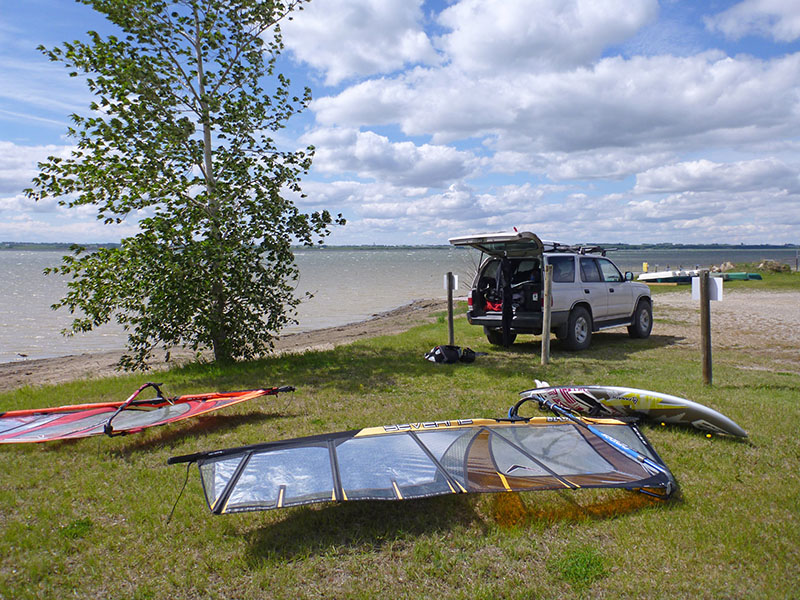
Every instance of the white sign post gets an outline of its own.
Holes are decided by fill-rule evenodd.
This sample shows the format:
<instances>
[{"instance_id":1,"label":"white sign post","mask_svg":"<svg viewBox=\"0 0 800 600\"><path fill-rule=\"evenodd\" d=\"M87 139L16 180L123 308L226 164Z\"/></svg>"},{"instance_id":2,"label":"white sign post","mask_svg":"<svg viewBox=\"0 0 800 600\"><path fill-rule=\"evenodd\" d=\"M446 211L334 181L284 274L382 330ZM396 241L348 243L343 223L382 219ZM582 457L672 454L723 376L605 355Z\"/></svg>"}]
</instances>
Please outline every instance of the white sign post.
<instances>
[{"instance_id":1,"label":"white sign post","mask_svg":"<svg viewBox=\"0 0 800 600\"><path fill-rule=\"evenodd\" d=\"M720 277L709 277L709 301L723 301L723 279ZM700 285L700 277L692 277L692 300L698 300L701 298Z\"/></svg>"}]
</instances>

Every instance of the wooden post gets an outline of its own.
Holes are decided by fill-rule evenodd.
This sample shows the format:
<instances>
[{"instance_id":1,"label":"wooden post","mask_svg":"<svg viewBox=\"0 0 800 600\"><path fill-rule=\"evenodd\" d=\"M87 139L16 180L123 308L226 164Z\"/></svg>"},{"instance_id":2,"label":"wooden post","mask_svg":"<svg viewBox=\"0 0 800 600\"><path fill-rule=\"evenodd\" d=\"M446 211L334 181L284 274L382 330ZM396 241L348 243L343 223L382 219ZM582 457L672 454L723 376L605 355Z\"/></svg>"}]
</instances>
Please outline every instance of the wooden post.
<instances>
[{"instance_id":1,"label":"wooden post","mask_svg":"<svg viewBox=\"0 0 800 600\"><path fill-rule=\"evenodd\" d=\"M710 281L709 271L705 269L700 272L700 309L701 331L701 340L703 369L703 380L705 385L712 385L712 356L711 333L710 289L709 291Z\"/></svg>"},{"instance_id":2,"label":"wooden post","mask_svg":"<svg viewBox=\"0 0 800 600\"><path fill-rule=\"evenodd\" d=\"M449 345L454 345L454 325L453 321L454 317L453 304L453 276L452 272L448 272L446 276L447 284L448 321Z\"/></svg>"},{"instance_id":3,"label":"wooden post","mask_svg":"<svg viewBox=\"0 0 800 600\"><path fill-rule=\"evenodd\" d=\"M541 364L546 365L549 363L550 349L551 304L552 283L553 273L553 266L549 264L545 268L542 311L543 311L542 320L542 347Z\"/></svg>"}]
</instances>

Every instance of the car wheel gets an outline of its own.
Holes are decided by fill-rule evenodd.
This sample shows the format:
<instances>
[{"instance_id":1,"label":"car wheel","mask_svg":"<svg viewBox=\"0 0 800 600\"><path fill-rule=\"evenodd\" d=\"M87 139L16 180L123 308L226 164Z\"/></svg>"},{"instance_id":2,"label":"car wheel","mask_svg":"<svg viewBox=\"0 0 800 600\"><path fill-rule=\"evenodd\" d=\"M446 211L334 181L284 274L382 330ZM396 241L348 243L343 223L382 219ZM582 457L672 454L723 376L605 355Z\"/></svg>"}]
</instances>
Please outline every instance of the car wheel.
<instances>
[{"instance_id":1,"label":"car wheel","mask_svg":"<svg viewBox=\"0 0 800 600\"><path fill-rule=\"evenodd\" d=\"M635 309L631 325L627 328L630 337L635 338L648 338L652 329L652 309L650 303L645 301L640 301Z\"/></svg>"},{"instance_id":2,"label":"car wheel","mask_svg":"<svg viewBox=\"0 0 800 600\"><path fill-rule=\"evenodd\" d=\"M484 331L488 340L492 345L503 346L503 336L502 329L496 329L492 328L484 327ZM510 345L515 341L517 333L510 333L508 339Z\"/></svg>"},{"instance_id":3,"label":"car wheel","mask_svg":"<svg viewBox=\"0 0 800 600\"><path fill-rule=\"evenodd\" d=\"M591 317L586 308L579 306L572 310L569 316L565 340L567 348L571 350L583 350L588 348L590 344L592 335L592 324Z\"/></svg>"}]
</instances>

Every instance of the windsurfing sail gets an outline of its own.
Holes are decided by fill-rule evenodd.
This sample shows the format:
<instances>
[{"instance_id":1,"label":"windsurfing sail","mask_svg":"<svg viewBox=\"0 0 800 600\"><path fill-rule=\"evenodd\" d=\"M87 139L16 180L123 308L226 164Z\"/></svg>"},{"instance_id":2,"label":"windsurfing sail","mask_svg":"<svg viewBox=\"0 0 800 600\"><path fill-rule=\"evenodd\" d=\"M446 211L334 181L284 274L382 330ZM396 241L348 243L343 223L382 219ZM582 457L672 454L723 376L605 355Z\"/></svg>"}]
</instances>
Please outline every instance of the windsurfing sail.
<instances>
[{"instance_id":1,"label":"windsurfing sail","mask_svg":"<svg viewBox=\"0 0 800 600\"><path fill-rule=\"evenodd\" d=\"M112 436L139 432L144 429L193 417L256 398L295 390L289 386L231 392L222 392L187 395L170 398L163 396L159 384L147 383L138 388L129 398L121 402L92 403L37 409L9 411L0 414L0 443L14 443L39 442L86 437L103 434ZM158 396L154 399L142 400L138 399L139 394L147 388L153 388Z\"/></svg>"},{"instance_id":2,"label":"windsurfing sail","mask_svg":"<svg viewBox=\"0 0 800 600\"><path fill-rule=\"evenodd\" d=\"M169 458L168 464L197 463L208 506L214 514L274 509L321 502L367 500L402 500L448 494L525 491L594 487L629 488L667 499L676 488L675 480L661 459L635 425L608 419L591 420L593 431L565 417L539 417L528 419L469 419L386 426L287 440ZM633 450L633 454L611 444L603 435Z\"/></svg>"},{"instance_id":3,"label":"windsurfing sail","mask_svg":"<svg viewBox=\"0 0 800 600\"><path fill-rule=\"evenodd\" d=\"M623 387L590 385L586 386L551 386L546 382L536 380L536 388L521 392L522 399L518 405L525 402L529 398L542 398L553 401L562 407L594 417L630 417L645 418L672 424L688 425L707 432L722 433L739 437L747 437L747 432L731 419L711 408L684 398L647 390Z\"/></svg>"}]
</instances>

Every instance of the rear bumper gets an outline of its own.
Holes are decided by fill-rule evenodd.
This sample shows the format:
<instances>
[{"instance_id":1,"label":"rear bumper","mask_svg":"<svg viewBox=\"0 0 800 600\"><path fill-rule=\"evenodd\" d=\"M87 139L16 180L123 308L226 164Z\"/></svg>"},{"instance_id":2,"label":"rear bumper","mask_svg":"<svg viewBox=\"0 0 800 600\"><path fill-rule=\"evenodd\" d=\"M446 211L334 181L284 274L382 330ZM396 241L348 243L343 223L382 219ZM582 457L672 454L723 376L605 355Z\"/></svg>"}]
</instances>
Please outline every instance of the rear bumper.
<instances>
[{"instance_id":1,"label":"rear bumper","mask_svg":"<svg viewBox=\"0 0 800 600\"><path fill-rule=\"evenodd\" d=\"M512 319L511 324L511 329L518 333L531 333L539 335L542 331L542 313L531 313L515 314ZM488 312L478 315L474 314L473 310L467 311L467 319L470 324L480 326L498 329L502 327L502 314L499 312ZM569 311L555 311L551 313L551 330L555 329L567 323Z\"/></svg>"}]
</instances>

